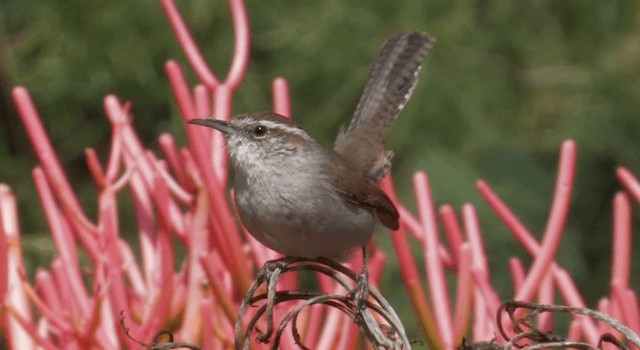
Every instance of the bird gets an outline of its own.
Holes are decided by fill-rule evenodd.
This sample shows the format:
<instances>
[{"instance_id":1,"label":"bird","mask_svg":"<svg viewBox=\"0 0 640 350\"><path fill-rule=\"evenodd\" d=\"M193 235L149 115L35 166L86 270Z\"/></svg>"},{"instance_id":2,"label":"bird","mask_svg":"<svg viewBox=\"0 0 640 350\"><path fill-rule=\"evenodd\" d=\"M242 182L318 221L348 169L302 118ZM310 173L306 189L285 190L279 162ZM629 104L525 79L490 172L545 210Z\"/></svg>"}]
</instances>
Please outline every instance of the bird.
<instances>
[{"instance_id":1,"label":"bird","mask_svg":"<svg viewBox=\"0 0 640 350\"><path fill-rule=\"evenodd\" d=\"M235 176L234 191L236 205L240 220L249 233L264 245L286 256L310 259L325 258L343 262L354 250L367 244L373 234L377 220L391 231L399 229L399 213L390 198L379 188L378 183L390 170L393 153L384 149L384 138L414 90L423 59L436 39L425 32L400 32L388 38L379 49L363 92L349 125L340 131L332 148L322 144L292 120L273 112L254 112L236 115L229 122L210 118L190 119L188 123L214 128L224 135Z\"/></svg>"}]
</instances>

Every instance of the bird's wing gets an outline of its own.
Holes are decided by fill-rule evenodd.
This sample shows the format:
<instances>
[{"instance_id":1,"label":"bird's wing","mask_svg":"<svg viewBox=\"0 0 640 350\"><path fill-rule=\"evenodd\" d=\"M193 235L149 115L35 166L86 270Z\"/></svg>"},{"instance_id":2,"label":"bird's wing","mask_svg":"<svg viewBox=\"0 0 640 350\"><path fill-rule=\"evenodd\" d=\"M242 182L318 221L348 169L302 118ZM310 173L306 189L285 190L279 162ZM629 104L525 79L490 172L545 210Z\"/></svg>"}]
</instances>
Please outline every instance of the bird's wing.
<instances>
[{"instance_id":1,"label":"bird's wing","mask_svg":"<svg viewBox=\"0 0 640 350\"><path fill-rule=\"evenodd\" d=\"M329 182L334 185L336 192L348 202L360 207L365 207L375 212L378 219L383 225L392 230L397 230L399 227L399 214L395 206L388 196L369 178L363 174L354 172L345 165L338 165L340 169L336 169L327 175L332 177Z\"/></svg>"}]
</instances>

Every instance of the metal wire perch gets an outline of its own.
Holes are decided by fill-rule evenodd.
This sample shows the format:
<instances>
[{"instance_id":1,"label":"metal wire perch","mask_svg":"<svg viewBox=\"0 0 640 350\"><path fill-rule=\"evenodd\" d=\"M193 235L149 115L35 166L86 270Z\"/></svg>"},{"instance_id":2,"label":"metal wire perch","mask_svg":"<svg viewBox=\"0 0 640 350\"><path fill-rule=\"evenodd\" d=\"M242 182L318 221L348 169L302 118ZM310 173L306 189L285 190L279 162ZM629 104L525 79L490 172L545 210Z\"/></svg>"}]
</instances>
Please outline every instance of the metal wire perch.
<instances>
[{"instance_id":1,"label":"metal wire perch","mask_svg":"<svg viewBox=\"0 0 640 350\"><path fill-rule=\"evenodd\" d=\"M328 259L287 258L267 262L250 288L241 305L235 327L235 349L240 350L249 349L250 340L255 329L258 333L256 340L263 343L273 342L272 349L276 349L287 325L291 322L291 330L293 338L301 349L309 349L303 342L297 329L297 320L301 311L313 305L326 305L337 309L349 316L358 325L366 339L372 344L374 349L412 349L401 321L393 309L376 289L368 289L365 295L353 285L358 285L360 276L341 264ZM325 294L318 291L294 290L276 291L278 281L282 275L297 271L308 271L321 273L331 278L344 288L345 294ZM275 330L273 312L275 304L296 301L300 302L281 319ZM255 326L263 316L266 317L266 330L262 331ZM250 306L257 307L254 315L246 322L244 318ZM259 290L266 284L266 293L254 295Z\"/></svg>"}]
</instances>

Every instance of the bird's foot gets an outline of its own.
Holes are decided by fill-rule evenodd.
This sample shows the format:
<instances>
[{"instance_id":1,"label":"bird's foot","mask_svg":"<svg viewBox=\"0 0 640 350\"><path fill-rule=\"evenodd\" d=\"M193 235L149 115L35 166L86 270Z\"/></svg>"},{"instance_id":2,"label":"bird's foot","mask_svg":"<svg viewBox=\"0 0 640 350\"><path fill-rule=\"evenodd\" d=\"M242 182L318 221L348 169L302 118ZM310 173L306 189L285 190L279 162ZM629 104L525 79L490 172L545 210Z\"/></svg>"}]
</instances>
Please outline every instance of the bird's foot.
<instances>
[{"instance_id":1,"label":"bird's foot","mask_svg":"<svg viewBox=\"0 0 640 350\"><path fill-rule=\"evenodd\" d=\"M349 295L354 300L357 313L358 312L362 312L367 308L367 304L369 296L370 288L368 279L369 275L366 265L361 272L357 275L356 284L354 288L350 291Z\"/></svg>"},{"instance_id":2,"label":"bird's foot","mask_svg":"<svg viewBox=\"0 0 640 350\"><path fill-rule=\"evenodd\" d=\"M276 271L281 272L285 268L288 263L287 258L281 258L283 259L278 259L266 261L258 275L258 276L263 278L268 281Z\"/></svg>"}]
</instances>

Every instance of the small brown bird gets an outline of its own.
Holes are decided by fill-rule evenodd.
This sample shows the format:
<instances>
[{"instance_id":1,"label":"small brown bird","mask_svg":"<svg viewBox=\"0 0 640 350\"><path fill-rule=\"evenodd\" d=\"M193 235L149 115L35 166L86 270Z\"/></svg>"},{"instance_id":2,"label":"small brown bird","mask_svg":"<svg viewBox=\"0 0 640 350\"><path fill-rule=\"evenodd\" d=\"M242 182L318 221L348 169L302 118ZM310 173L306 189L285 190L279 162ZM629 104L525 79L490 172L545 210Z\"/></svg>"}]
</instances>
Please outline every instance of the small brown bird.
<instances>
[{"instance_id":1,"label":"small brown bird","mask_svg":"<svg viewBox=\"0 0 640 350\"><path fill-rule=\"evenodd\" d=\"M188 122L215 128L225 135L231 160L235 171L235 198L241 221L250 233L264 245L287 256L309 258L321 257L343 261L355 248L365 245L370 239L375 227L376 219L392 231L399 228L399 214L389 197L378 187L378 183L390 169L392 152L384 150L384 137L414 90L422 61L435 39L425 32L399 33L387 39L380 49L353 117L348 127L339 133L333 149L327 148L290 120L271 112L252 113L235 116L228 122L211 119L195 119Z\"/></svg>"}]
</instances>

